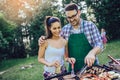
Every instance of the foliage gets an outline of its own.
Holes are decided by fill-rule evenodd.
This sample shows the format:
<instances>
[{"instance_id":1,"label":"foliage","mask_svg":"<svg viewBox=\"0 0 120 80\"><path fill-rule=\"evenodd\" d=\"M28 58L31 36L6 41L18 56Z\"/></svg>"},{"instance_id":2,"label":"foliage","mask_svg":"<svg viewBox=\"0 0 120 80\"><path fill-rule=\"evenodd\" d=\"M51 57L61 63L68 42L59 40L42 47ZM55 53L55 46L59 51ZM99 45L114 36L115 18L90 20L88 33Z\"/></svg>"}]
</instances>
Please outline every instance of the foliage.
<instances>
[{"instance_id":1,"label":"foliage","mask_svg":"<svg viewBox=\"0 0 120 80\"><path fill-rule=\"evenodd\" d=\"M10 47L13 47L11 45L14 40L14 34L15 24L14 24L10 22L5 19L4 18L3 14L0 14L0 59L4 58L2 57L8 57L6 56L10 55L11 50Z\"/></svg>"},{"instance_id":2,"label":"foliage","mask_svg":"<svg viewBox=\"0 0 120 80\"><path fill-rule=\"evenodd\" d=\"M107 33L107 34L111 40L116 39L120 39L120 34L119 36L120 30L119 25L120 27L120 21L119 23L120 19L120 9L119 4L120 6L120 1L112 0L86 0L87 6L92 8L93 10L94 8L94 12L97 22L98 23L100 28L102 28L102 27L106 29Z\"/></svg>"},{"instance_id":3,"label":"foliage","mask_svg":"<svg viewBox=\"0 0 120 80\"><path fill-rule=\"evenodd\" d=\"M12 52L10 56L12 58L25 58L26 57L26 53L25 48L23 41L22 27L22 26L17 27L14 31L15 32L14 37L14 41L12 45L12 49L11 47Z\"/></svg>"},{"instance_id":4,"label":"foliage","mask_svg":"<svg viewBox=\"0 0 120 80\"><path fill-rule=\"evenodd\" d=\"M29 22L31 20L38 10L38 6L42 3L42 0L0 0L0 11L4 13L5 17L9 20L13 21L19 25L22 23L27 22Z\"/></svg>"},{"instance_id":5,"label":"foliage","mask_svg":"<svg viewBox=\"0 0 120 80\"><path fill-rule=\"evenodd\" d=\"M19 37L19 38L21 37L16 34L20 34L18 33L20 32L16 31L16 27L17 25L16 24L5 19L3 15L0 15L0 59L14 58L23 57L24 57L24 52L25 54L24 47L21 42L20 44L17 38Z\"/></svg>"},{"instance_id":6,"label":"foliage","mask_svg":"<svg viewBox=\"0 0 120 80\"><path fill-rule=\"evenodd\" d=\"M79 7L80 11L81 10L85 7L83 6L82 6L81 2L85 1L83 0L62 0L63 7L67 6L65 5L71 3L76 3Z\"/></svg>"}]
</instances>

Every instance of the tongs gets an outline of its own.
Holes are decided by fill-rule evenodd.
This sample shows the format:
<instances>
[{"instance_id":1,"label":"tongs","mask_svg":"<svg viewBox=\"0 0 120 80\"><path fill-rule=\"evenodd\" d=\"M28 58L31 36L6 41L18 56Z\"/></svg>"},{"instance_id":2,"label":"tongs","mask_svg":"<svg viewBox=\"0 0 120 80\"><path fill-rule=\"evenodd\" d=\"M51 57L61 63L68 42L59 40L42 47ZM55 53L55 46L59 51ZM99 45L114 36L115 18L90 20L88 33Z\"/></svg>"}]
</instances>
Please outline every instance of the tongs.
<instances>
[{"instance_id":1,"label":"tongs","mask_svg":"<svg viewBox=\"0 0 120 80\"><path fill-rule=\"evenodd\" d=\"M87 68L87 67L86 63L81 70L80 69L79 76L81 76L82 75Z\"/></svg>"},{"instance_id":2,"label":"tongs","mask_svg":"<svg viewBox=\"0 0 120 80\"><path fill-rule=\"evenodd\" d=\"M115 59L109 55L107 56L114 62L119 65L120 65L120 62Z\"/></svg>"}]
</instances>

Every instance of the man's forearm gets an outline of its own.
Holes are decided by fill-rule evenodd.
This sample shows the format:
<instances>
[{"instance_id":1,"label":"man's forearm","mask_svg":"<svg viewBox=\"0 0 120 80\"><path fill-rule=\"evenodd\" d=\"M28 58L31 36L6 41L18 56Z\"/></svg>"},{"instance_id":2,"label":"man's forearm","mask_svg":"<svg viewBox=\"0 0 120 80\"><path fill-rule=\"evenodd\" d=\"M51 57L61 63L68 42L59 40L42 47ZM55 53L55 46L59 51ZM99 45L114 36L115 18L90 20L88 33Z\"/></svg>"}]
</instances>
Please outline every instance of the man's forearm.
<instances>
[{"instance_id":1,"label":"man's forearm","mask_svg":"<svg viewBox=\"0 0 120 80\"><path fill-rule=\"evenodd\" d=\"M95 47L88 53L91 53L95 55L99 54L101 52L101 48L99 47Z\"/></svg>"}]
</instances>

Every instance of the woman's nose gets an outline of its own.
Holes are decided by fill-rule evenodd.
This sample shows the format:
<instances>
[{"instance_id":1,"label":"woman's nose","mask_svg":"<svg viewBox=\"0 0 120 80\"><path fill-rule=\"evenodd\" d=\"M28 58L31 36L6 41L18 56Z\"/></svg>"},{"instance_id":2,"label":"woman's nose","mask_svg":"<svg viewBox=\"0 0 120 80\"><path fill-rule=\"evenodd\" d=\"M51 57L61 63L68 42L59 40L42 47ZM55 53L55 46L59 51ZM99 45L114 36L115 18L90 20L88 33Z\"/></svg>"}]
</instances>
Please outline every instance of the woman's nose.
<instances>
[{"instance_id":1,"label":"woman's nose","mask_svg":"<svg viewBox=\"0 0 120 80\"><path fill-rule=\"evenodd\" d=\"M57 29L57 33L58 32L61 30Z\"/></svg>"}]
</instances>

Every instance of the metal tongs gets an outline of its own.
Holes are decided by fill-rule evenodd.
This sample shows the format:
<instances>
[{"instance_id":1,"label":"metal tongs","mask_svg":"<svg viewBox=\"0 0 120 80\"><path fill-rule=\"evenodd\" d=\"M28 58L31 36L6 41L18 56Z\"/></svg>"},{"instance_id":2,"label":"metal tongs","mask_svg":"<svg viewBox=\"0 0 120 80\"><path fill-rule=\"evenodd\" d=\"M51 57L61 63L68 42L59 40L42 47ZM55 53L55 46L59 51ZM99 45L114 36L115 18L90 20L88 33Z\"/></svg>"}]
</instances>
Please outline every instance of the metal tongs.
<instances>
[{"instance_id":1,"label":"metal tongs","mask_svg":"<svg viewBox=\"0 0 120 80\"><path fill-rule=\"evenodd\" d=\"M119 65L120 65L120 62L115 59L109 55L107 56L114 62Z\"/></svg>"},{"instance_id":2,"label":"metal tongs","mask_svg":"<svg viewBox=\"0 0 120 80\"><path fill-rule=\"evenodd\" d=\"M87 67L86 63L81 70L80 69L79 76L81 76L82 75L87 68Z\"/></svg>"},{"instance_id":3,"label":"metal tongs","mask_svg":"<svg viewBox=\"0 0 120 80\"><path fill-rule=\"evenodd\" d=\"M72 61L72 65L71 76L74 77L75 77L74 67L74 63Z\"/></svg>"}]
</instances>

